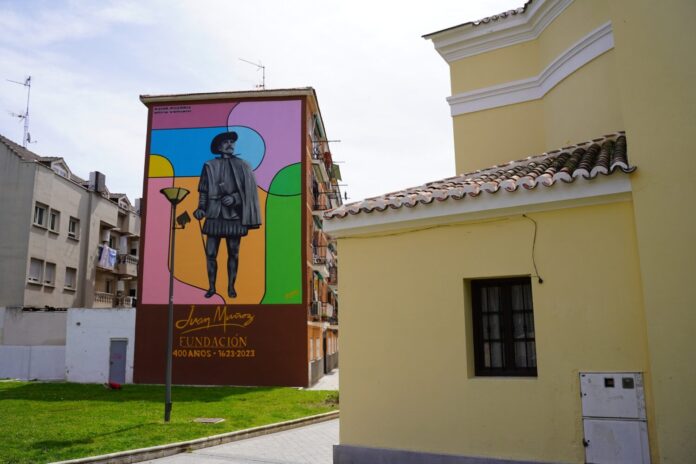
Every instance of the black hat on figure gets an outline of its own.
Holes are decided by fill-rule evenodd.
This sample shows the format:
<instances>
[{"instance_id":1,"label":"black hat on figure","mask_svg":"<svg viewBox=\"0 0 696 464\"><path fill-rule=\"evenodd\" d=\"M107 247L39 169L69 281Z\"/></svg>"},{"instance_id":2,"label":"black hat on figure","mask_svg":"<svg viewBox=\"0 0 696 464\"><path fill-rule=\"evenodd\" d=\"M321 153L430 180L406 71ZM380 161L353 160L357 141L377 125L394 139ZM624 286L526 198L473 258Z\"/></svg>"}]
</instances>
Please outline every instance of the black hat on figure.
<instances>
[{"instance_id":1,"label":"black hat on figure","mask_svg":"<svg viewBox=\"0 0 696 464\"><path fill-rule=\"evenodd\" d=\"M210 149L212 153L217 154L223 154L219 150L221 143L226 140L231 140L234 142L236 142L238 138L238 134L233 131L222 133L215 136L211 142Z\"/></svg>"}]
</instances>

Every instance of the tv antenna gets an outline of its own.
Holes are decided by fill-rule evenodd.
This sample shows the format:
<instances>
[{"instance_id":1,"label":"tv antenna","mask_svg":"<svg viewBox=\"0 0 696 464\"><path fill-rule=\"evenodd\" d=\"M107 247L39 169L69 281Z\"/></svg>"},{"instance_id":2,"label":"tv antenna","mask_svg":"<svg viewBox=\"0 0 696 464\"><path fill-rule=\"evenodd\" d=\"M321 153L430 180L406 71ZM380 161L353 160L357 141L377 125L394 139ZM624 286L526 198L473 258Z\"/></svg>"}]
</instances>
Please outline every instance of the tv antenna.
<instances>
[{"instance_id":1,"label":"tv antenna","mask_svg":"<svg viewBox=\"0 0 696 464\"><path fill-rule=\"evenodd\" d=\"M24 120L24 128L23 141L22 145L25 149L28 143L32 143L31 138L29 131L29 104L30 100L31 80L31 76L28 76L23 82L7 79L7 81L17 84L22 85L27 88L27 98L26 109L24 113L20 114L15 113L11 112L10 114L13 116Z\"/></svg>"},{"instance_id":2,"label":"tv antenna","mask_svg":"<svg viewBox=\"0 0 696 464\"><path fill-rule=\"evenodd\" d=\"M258 89L265 90L265 66L260 63L255 63L251 61L240 58L239 59L239 60L257 67L257 71L260 69L262 72L262 81L260 85L256 85L255 88Z\"/></svg>"}]
</instances>

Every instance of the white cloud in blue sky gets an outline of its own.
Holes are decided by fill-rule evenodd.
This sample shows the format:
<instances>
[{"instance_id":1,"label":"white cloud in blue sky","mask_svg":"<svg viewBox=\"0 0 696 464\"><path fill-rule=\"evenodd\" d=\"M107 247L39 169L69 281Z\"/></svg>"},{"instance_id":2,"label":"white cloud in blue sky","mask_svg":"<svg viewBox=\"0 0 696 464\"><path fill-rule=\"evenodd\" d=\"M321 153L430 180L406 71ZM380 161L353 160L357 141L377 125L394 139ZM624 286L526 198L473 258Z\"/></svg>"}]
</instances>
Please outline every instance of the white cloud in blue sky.
<instances>
[{"instance_id":1,"label":"white cloud in blue sky","mask_svg":"<svg viewBox=\"0 0 696 464\"><path fill-rule=\"evenodd\" d=\"M522 5L524 0L474 1L453 0L424 2L366 1L273 0L249 2L219 0L183 1L160 0L148 1L0 1L0 134L21 143L23 122L9 114L23 112L26 96L24 88L5 79L21 81L30 74L33 80L30 114L32 138L38 142L28 148L43 156L63 156L73 171L84 178L94 169L104 172L111 192L126 192L131 199L141 196L147 112L137 97L142 94L159 94L249 90L261 81L261 73L238 58L264 63L267 88L315 87L329 138L342 140L331 145L334 159L339 160L350 201L454 175L451 117L445 98L450 94L448 66L421 35Z\"/></svg>"}]
</instances>

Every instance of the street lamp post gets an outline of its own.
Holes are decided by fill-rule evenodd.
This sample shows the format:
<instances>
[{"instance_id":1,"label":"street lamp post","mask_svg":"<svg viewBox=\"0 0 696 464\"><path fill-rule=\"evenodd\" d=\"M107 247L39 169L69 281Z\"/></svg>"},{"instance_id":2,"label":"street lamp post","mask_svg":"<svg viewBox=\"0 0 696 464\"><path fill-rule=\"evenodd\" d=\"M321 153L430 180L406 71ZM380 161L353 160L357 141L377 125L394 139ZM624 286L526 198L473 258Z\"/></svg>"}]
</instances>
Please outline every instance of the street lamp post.
<instances>
[{"instance_id":1,"label":"street lamp post","mask_svg":"<svg viewBox=\"0 0 696 464\"><path fill-rule=\"evenodd\" d=\"M164 421L169 423L170 419L172 406L171 396L172 364L173 328L173 295L174 273L175 239L176 229L180 228L183 229L186 223L190 222L190 218L185 211L180 217L176 218L176 206L189 194L189 190L178 187L161 188L160 192L167 198L171 205L171 238L169 272L170 273L169 286L169 304L168 309L166 363L165 382L166 386L165 399ZM181 227L176 227L177 222Z\"/></svg>"}]
</instances>

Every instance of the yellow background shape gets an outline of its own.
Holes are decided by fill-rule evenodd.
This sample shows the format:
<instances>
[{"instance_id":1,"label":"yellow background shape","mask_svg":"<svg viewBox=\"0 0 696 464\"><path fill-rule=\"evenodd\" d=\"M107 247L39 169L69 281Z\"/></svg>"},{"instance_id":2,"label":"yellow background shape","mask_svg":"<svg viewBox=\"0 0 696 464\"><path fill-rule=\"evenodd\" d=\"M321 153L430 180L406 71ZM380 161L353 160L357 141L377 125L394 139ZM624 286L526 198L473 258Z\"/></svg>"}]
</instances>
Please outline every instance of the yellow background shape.
<instances>
[{"instance_id":1,"label":"yellow background shape","mask_svg":"<svg viewBox=\"0 0 696 464\"><path fill-rule=\"evenodd\" d=\"M218 265L216 284L217 293L223 297L228 304L259 304L265 292L265 212L267 192L258 189L261 212L264 224L258 229L251 230L241 241L238 271L235 287L238 297L233 299L227 296L227 252L225 240L221 240L217 259ZM186 188L191 192L177 207L177 216L187 211L193 221L186 225L185 229L177 231L176 249L175 277L182 282L207 290L208 284L204 247L199 223L193 216L193 212L197 209L199 196L197 188L199 177L175 177L174 186Z\"/></svg>"},{"instance_id":2,"label":"yellow background shape","mask_svg":"<svg viewBox=\"0 0 696 464\"><path fill-rule=\"evenodd\" d=\"M165 177L174 177L174 169L172 165L168 159L160 155L150 154L148 173L148 177L152 178Z\"/></svg>"}]
</instances>

